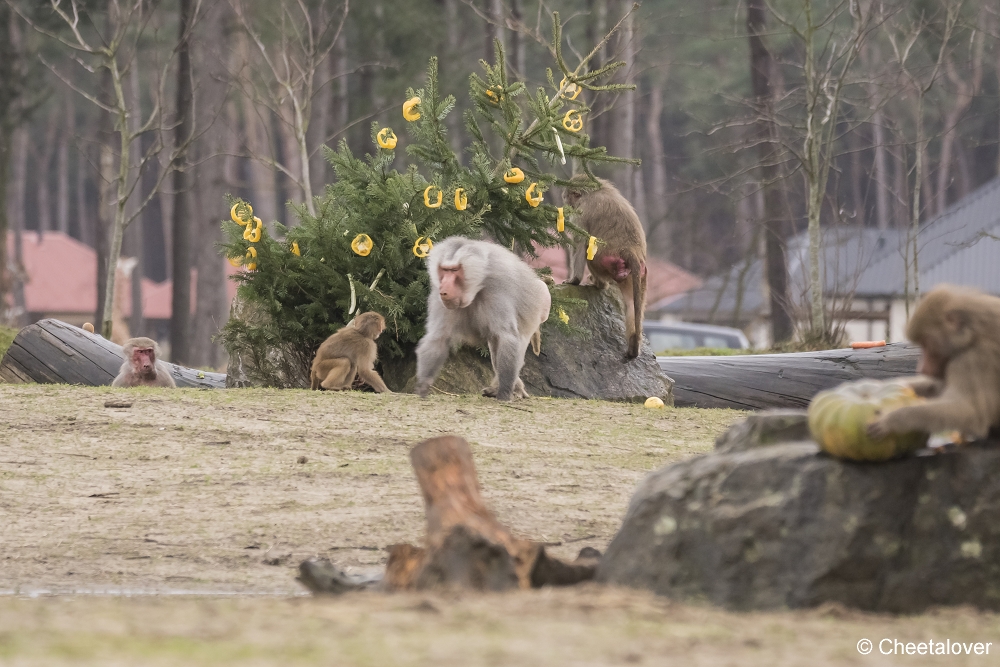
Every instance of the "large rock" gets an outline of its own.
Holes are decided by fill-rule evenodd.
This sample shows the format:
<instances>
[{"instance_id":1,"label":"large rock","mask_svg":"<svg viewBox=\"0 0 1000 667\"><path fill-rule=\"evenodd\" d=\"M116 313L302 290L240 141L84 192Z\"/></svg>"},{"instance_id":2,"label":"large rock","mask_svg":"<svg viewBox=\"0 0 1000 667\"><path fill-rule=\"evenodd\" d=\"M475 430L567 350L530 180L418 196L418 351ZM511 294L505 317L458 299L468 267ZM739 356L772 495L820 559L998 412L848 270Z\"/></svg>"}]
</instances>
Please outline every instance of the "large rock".
<instances>
[{"instance_id":1,"label":"large rock","mask_svg":"<svg viewBox=\"0 0 1000 667\"><path fill-rule=\"evenodd\" d=\"M552 327L544 326L542 330L541 354L536 357L529 349L526 353L521 376L530 395L640 402L651 396L661 397L667 405L672 405L672 380L662 372L648 343L644 341L638 359L625 360L626 345L622 301L616 288L600 290L591 286L560 285L554 289L569 297L583 299L588 304L573 314L571 323L590 332L585 335L567 335ZM439 390L456 394L477 394L492 381L493 373L489 357L478 350L465 347L454 352L433 385ZM386 381L390 387L411 391L415 384L415 364L411 362L385 371Z\"/></svg>"},{"instance_id":2,"label":"large rock","mask_svg":"<svg viewBox=\"0 0 1000 667\"><path fill-rule=\"evenodd\" d=\"M1000 610L1000 447L985 442L885 463L860 464L840 461L821 454L815 442L800 441L761 447L759 441L741 449L731 437L720 439L728 452L710 454L665 467L649 475L634 494L622 527L610 545L597 573L600 581L644 588L672 597L705 600L739 610L807 607L830 601L868 610L910 613L935 605L965 604ZM746 432L761 432L760 423L756 428L740 427ZM790 415L783 415L780 422L788 426Z\"/></svg>"}]
</instances>

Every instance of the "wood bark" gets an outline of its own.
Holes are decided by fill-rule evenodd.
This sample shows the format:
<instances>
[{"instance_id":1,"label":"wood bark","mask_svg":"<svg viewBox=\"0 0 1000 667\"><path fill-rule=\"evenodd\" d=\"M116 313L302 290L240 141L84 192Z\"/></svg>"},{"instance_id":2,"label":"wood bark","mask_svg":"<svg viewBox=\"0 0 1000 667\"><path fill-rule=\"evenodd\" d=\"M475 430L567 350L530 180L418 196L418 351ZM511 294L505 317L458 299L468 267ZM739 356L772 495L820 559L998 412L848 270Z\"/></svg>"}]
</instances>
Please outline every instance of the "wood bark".
<instances>
[{"instance_id":1,"label":"wood bark","mask_svg":"<svg viewBox=\"0 0 1000 667\"><path fill-rule=\"evenodd\" d=\"M129 286L131 297L131 309L129 328L133 336L145 336L142 296L142 281L146 274L144 251L145 244L144 233L146 209L138 210L144 195L139 166L142 158L141 141L137 139L130 142L129 146L130 182L136 182L134 190L125 205L126 217L134 221L125 229L128 244L126 253L134 259L129 276ZM127 95L132 112L128 119L130 135L138 136L139 125L141 113L141 99L138 61L129 71Z\"/></svg>"},{"instance_id":2,"label":"wood bark","mask_svg":"<svg viewBox=\"0 0 1000 667\"><path fill-rule=\"evenodd\" d=\"M790 340L793 330L788 289L788 275L782 219L782 200L778 184L780 173L776 154L775 131L773 120L773 94L771 80L774 69L773 57L764 42L763 36L766 30L765 0L749 0L747 4L747 19L746 24L750 49L751 85L759 120L758 157L760 180L764 193L763 229L764 233L766 276L770 313L771 334L774 344Z\"/></svg>"},{"instance_id":3,"label":"wood bark","mask_svg":"<svg viewBox=\"0 0 1000 667\"><path fill-rule=\"evenodd\" d=\"M816 393L843 383L866 378L886 379L915 373L920 354L920 348L910 344L898 343L879 348L855 350L849 349L787 354L745 355L718 357L659 357L658 362L663 372L674 380L674 403L676 407L727 408L746 410L805 407Z\"/></svg>"},{"instance_id":4,"label":"wood bark","mask_svg":"<svg viewBox=\"0 0 1000 667\"><path fill-rule=\"evenodd\" d=\"M186 362L189 357L191 321L190 315L191 301L191 283L190 272L192 255L189 192L191 185L186 156L180 152L174 160L173 184L174 198L172 209L172 314L170 331L171 359L177 362ZM188 141L193 129L193 75L191 60L192 0L179 0L178 11L178 41L177 48L178 62L175 113L174 148L179 151Z\"/></svg>"},{"instance_id":5,"label":"wood bark","mask_svg":"<svg viewBox=\"0 0 1000 667\"><path fill-rule=\"evenodd\" d=\"M525 61L525 36L521 33L520 28L523 18L521 0L511 0L510 5L510 13L513 24L510 36L510 64L516 76L523 79L526 78Z\"/></svg>"},{"instance_id":6,"label":"wood bark","mask_svg":"<svg viewBox=\"0 0 1000 667\"><path fill-rule=\"evenodd\" d=\"M503 4L502 0L485 0L485 13L487 17L485 24L484 59L487 63L495 64L494 51L495 40L499 40L501 44L505 46L505 37L503 27Z\"/></svg>"},{"instance_id":7,"label":"wood bark","mask_svg":"<svg viewBox=\"0 0 1000 667\"><path fill-rule=\"evenodd\" d=\"M55 319L45 319L21 329L0 363L0 382L12 383L69 384L89 386L107 386L116 377L124 360L120 346L97 335ZM225 388L225 374L200 371L168 363L168 367L178 387Z\"/></svg>"},{"instance_id":8,"label":"wood bark","mask_svg":"<svg viewBox=\"0 0 1000 667\"><path fill-rule=\"evenodd\" d=\"M630 92L621 92L615 96L612 107L605 113L608 152L613 155L630 158L636 157L635 142L636 118L636 107L635 94ZM638 52L638 44L635 27L635 12L630 12L633 4L631 0L608 0L608 12L612 24L629 12L620 29L609 42L609 59L617 58L626 62L626 67L620 69L613 79L615 83L630 84ZM617 167L614 179L624 197L634 204L635 200L634 174L637 169L635 165L628 164Z\"/></svg>"},{"instance_id":9,"label":"wood bark","mask_svg":"<svg viewBox=\"0 0 1000 667\"><path fill-rule=\"evenodd\" d=\"M949 54L945 59L945 72L955 88L954 94L949 97L953 102L945 113L944 122L944 132L942 137L937 177L937 186L934 194L935 204L934 210L937 215L942 214L948 205L948 190L951 184L952 164L955 158L955 144L959 141L958 124L971 105L981 86L983 75L983 40L981 36L974 39L971 75L967 81L959 71L954 62L953 54Z\"/></svg>"}]
</instances>

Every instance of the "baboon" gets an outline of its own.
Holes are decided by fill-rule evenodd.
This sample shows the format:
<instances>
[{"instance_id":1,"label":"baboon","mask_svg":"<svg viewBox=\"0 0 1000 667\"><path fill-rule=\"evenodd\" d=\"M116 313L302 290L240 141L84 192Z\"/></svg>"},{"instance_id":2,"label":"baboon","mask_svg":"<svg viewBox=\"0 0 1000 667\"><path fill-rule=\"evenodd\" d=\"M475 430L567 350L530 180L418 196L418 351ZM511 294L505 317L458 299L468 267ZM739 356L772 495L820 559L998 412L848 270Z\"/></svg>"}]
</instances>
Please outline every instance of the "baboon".
<instances>
[{"instance_id":1,"label":"baboon","mask_svg":"<svg viewBox=\"0 0 1000 667\"><path fill-rule=\"evenodd\" d=\"M429 256L428 264L431 286L428 302L427 332L417 345L417 393L425 398L449 355L451 348L461 344L488 345L495 377L490 385L482 394L504 400L529 396L519 375L529 343L537 356L540 352L541 338L540 325L548 319L551 302L550 294L545 284L532 269L515 254L497 244L458 237L450 237L435 245Z\"/></svg>"},{"instance_id":2,"label":"baboon","mask_svg":"<svg viewBox=\"0 0 1000 667\"><path fill-rule=\"evenodd\" d=\"M630 359L638 356L643 334L642 326L646 296L647 279L645 235L639 218L631 205L609 181L598 179L599 188L587 189L588 177L582 174L573 177L571 186L565 190L564 201L576 209L575 222L597 240L598 247L592 259L584 263L587 253L587 243L582 244L574 249L571 258L569 283L578 285L583 278L585 266L589 268L594 286L602 289L609 281L615 283L621 292L626 309L625 318L627 345L626 356Z\"/></svg>"},{"instance_id":3,"label":"baboon","mask_svg":"<svg viewBox=\"0 0 1000 667\"><path fill-rule=\"evenodd\" d=\"M161 355L157 342L147 337L129 338L123 345L123 354L125 358L118 375L112 382L112 387L157 386L175 388L176 385L166 364L157 358Z\"/></svg>"},{"instance_id":4,"label":"baboon","mask_svg":"<svg viewBox=\"0 0 1000 667\"><path fill-rule=\"evenodd\" d=\"M968 288L941 286L931 291L920 301L907 326L907 338L921 346L922 354L918 369L921 375L905 380L918 395L929 397L925 403L899 408L888 412L869 424L868 431L873 437L916 431L932 433L957 430L964 438L972 440L986 437L991 429L1000 425L1000 299Z\"/></svg>"},{"instance_id":5,"label":"baboon","mask_svg":"<svg viewBox=\"0 0 1000 667\"><path fill-rule=\"evenodd\" d=\"M375 342L385 328L385 320L381 314L374 312L366 312L356 316L354 320L343 327L326 339L318 348L311 367L311 389L316 390L320 389L333 390L350 390L357 375L378 393L392 393L374 369L374 364L377 358L377 346Z\"/></svg>"}]
</instances>

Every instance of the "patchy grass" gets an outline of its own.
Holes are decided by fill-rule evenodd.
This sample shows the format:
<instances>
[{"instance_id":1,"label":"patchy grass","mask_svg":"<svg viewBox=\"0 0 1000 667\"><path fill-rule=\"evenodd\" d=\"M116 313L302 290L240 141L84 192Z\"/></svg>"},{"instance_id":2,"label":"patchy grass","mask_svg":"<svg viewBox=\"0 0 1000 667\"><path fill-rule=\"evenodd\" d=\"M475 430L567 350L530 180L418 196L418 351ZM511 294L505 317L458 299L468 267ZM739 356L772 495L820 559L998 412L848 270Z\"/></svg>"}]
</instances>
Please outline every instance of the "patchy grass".
<instances>
[{"instance_id":1,"label":"patchy grass","mask_svg":"<svg viewBox=\"0 0 1000 667\"><path fill-rule=\"evenodd\" d=\"M477 397L436 397L268 390L209 391L0 385L0 516L3 522L0 612L0 664L25 665L544 665L668 664L765 666L858 664L857 640L896 637L908 642L948 636L953 641L993 641L1000 636L1000 616L954 609L906 618L848 612L835 607L796 613L734 614L704 606L674 603L648 594L593 585L496 595L355 594L335 599L306 597L294 578L298 561L319 554L348 567L382 567L390 543L421 540L425 518L407 456L410 447L428 436L456 432L472 444L485 498L502 520L528 539L562 543L552 553L570 559L583 545L604 549L616 530L637 482L651 469L710 450L715 437L742 413L722 410L665 409L592 401L531 399L507 405ZM906 656L906 665L945 664L936 656ZM983 664L984 657L950 657L946 664ZM104 408L108 398L132 400L130 409Z\"/></svg>"},{"instance_id":2,"label":"patchy grass","mask_svg":"<svg viewBox=\"0 0 1000 667\"><path fill-rule=\"evenodd\" d=\"M19 329L4 326L0 326L0 359L5 354L19 331Z\"/></svg>"}]
</instances>

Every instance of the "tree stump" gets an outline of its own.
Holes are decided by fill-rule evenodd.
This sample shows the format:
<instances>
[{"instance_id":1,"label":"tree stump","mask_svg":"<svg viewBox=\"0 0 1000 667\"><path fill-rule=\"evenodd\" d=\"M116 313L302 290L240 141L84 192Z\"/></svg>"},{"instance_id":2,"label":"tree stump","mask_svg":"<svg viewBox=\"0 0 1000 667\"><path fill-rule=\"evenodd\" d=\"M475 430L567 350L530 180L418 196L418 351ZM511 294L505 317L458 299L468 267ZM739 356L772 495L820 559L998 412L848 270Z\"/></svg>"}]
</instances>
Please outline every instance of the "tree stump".
<instances>
[{"instance_id":1,"label":"tree stump","mask_svg":"<svg viewBox=\"0 0 1000 667\"><path fill-rule=\"evenodd\" d=\"M98 386L110 385L117 375L124 360L122 347L97 335L55 319L45 319L21 329L0 363L0 381L10 383L53 383ZM225 374L206 372L166 363L178 387L225 388Z\"/></svg>"},{"instance_id":2,"label":"tree stump","mask_svg":"<svg viewBox=\"0 0 1000 667\"><path fill-rule=\"evenodd\" d=\"M456 436L445 436L428 440L411 449L411 461L425 502L427 529L424 548L402 543L392 546L381 588L388 590L404 590L436 588L462 588L480 591L499 591L555 585L569 585L594 578L600 554L592 549L584 549L574 563L565 563L546 555L543 544L515 537L485 506L468 442ZM300 581L315 592L336 593L368 586L345 586L346 577L327 561L305 561L300 566Z\"/></svg>"}]
</instances>

